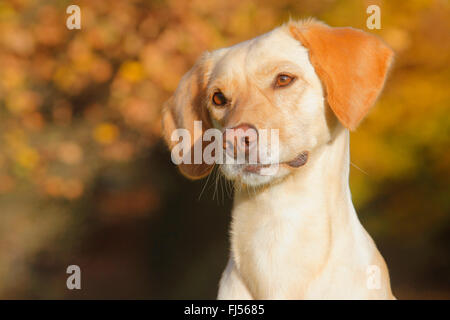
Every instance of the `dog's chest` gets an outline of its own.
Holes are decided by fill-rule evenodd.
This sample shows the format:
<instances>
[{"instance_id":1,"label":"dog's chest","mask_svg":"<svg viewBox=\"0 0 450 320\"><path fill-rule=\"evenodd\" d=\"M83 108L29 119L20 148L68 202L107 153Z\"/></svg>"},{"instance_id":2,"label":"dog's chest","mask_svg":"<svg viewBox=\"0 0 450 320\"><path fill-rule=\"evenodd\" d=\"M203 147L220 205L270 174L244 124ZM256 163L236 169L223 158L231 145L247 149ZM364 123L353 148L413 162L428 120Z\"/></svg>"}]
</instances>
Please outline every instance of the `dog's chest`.
<instances>
[{"instance_id":1,"label":"dog's chest","mask_svg":"<svg viewBox=\"0 0 450 320\"><path fill-rule=\"evenodd\" d=\"M273 296L280 297L286 297L294 295L300 298L307 288L309 280L314 278L315 274L320 270L328 255L330 230L326 219L319 219L311 213L307 205L302 207L294 206L288 206L275 208L267 206L262 206L252 211L245 207L245 214L241 215L235 211L232 232L232 244L237 267L247 285L254 296L263 299Z\"/></svg>"}]
</instances>

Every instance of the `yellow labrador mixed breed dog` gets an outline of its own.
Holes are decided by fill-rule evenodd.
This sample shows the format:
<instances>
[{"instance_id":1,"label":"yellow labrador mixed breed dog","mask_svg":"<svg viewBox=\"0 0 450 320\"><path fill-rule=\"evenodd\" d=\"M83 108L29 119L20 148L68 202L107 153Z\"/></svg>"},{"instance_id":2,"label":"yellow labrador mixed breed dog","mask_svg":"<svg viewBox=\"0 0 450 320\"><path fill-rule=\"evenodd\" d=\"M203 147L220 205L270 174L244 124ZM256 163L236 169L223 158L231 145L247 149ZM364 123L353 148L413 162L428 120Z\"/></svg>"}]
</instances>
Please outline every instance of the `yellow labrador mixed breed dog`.
<instances>
[{"instance_id":1,"label":"yellow labrador mixed breed dog","mask_svg":"<svg viewBox=\"0 0 450 320\"><path fill-rule=\"evenodd\" d=\"M268 165L261 164L220 164L220 172L236 184L231 227L231 251L228 263L221 278L218 299L395 299L391 291L388 269L374 242L360 223L352 203L349 185L349 130L354 130L373 105L382 88L393 58L393 51L376 36L351 28L334 28L312 19L305 21L292 21L266 34L230 47L204 53L193 67L182 79L173 97L166 103L163 113L164 134L169 147L175 146L170 134L176 129L194 130L194 121L202 121L203 130L211 128L247 131L275 128L279 130L279 168L275 175L263 175L260 171ZM207 177L214 165L203 162L195 164L184 163L179 165L180 171L190 179ZM244 152L254 141L247 138L243 140ZM202 138L197 136L192 143L192 149ZM373 284L369 281L372 276L378 277ZM230 142L225 135L224 147ZM234 139L231 144L240 144Z\"/></svg>"}]
</instances>

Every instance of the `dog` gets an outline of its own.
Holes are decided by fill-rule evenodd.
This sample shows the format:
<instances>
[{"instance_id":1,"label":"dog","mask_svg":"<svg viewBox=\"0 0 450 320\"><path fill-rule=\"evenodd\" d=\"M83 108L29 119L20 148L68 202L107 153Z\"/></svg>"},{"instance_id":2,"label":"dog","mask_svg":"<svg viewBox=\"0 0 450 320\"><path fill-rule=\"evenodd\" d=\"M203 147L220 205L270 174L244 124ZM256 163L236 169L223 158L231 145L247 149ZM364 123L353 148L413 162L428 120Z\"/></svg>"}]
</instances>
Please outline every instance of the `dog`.
<instances>
[{"instance_id":1,"label":"dog","mask_svg":"<svg viewBox=\"0 0 450 320\"><path fill-rule=\"evenodd\" d=\"M278 129L279 141L278 158L276 174L269 175L260 174L268 165L258 164L219 164L219 170L228 179L234 182L235 189L230 236L231 248L229 260L220 281L217 299L395 299L391 290L388 269L374 242L360 223L352 203L349 185L349 131L355 130L374 104L383 87L394 56L393 51L378 37L350 27L335 28L313 19L298 21L290 21L268 33L230 47L203 53L192 68L181 80L174 94L164 105L162 117L164 137L170 149L175 145L170 133L181 128L193 133L195 120L203 123L202 134L209 128L245 132L249 130ZM215 163L193 162L178 165L182 174L191 179L199 179L208 176ZM223 149L231 144L239 152L247 152L256 139L243 138L238 132L237 139L231 140L224 134ZM191 141L190 148L206 148L206 143L198 136Z\"/></svg>"}]
</instances>

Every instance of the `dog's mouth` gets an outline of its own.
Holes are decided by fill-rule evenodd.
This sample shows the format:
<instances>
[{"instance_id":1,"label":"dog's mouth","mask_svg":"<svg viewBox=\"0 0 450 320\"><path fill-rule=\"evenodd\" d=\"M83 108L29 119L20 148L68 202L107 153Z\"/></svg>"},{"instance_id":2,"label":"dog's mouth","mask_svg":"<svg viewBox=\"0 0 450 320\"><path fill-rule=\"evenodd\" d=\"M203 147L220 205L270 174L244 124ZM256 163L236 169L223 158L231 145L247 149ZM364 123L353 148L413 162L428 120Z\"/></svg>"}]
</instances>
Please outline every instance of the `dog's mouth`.
<instances>
[{"instance_id":1,"label":"dog's mouth","mask_svg":"<svg viewBox=\"0 0 450 320\"><path fill-rule=\"evenodd\" d=\"M292 160L284 162L272 164L250 164L243 167L243 171L247 173L258 174L264 174L264 172L268 171L272 168L282 166L292 168L298 168L306 164L308 160L309 155L308 151L303 151L296 157Z\"/></svg>"}]
</instances>

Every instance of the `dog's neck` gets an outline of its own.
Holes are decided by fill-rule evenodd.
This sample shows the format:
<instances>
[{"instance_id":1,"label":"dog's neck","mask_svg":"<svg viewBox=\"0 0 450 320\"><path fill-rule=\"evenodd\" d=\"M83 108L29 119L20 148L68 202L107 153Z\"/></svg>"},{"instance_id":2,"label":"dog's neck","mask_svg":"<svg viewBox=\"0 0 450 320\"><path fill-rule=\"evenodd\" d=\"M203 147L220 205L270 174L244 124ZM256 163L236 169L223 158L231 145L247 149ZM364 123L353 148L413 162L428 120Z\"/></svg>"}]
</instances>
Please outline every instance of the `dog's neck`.
<instances>
[{"instance_id":1,"label":"dog's neck","mask_svg":"<svg viewBox=\"0 0 450 320\"><path fill-rule=\"evenodd\" d=\"M349 186L349 131L341 126L336 130L333 140L311 152L308 162L282 181L269 187L257 191L242 189L236 192L233 210L232 233L232 254L238 268L242 272L253 292L275 292L281 296L288 295L289 290L286 286L270 283L266 275L277 273L276 279L286 278L286 283L295 282L297 291L303 282L306 288L308 279L313 279L322 270L333 251L332 247L354 234L353 230L360 225L353 207Z\"/></svg>"}]
</instances>

